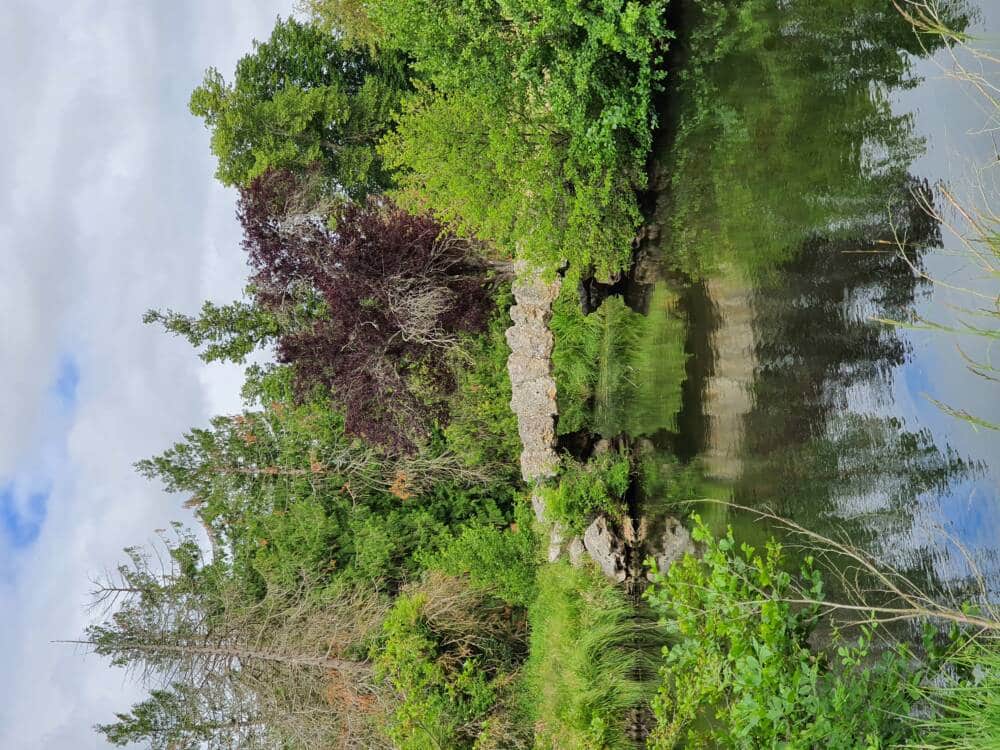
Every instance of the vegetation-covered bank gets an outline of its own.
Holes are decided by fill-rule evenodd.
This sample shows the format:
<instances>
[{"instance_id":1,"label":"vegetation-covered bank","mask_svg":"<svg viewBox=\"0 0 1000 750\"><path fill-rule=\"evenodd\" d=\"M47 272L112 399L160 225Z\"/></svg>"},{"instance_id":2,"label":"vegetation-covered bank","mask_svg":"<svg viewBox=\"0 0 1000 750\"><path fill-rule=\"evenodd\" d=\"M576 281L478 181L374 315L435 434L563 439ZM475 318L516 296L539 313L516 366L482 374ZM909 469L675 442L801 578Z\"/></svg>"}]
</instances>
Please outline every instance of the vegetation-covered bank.
<instances>
[{"instance_id":1,"label":"vegetation-covered bank","mask_svg":"<svg viewBox=\"0 0 1000 750\"><path fill-rule=\"evenodd\" d=\"M642 187L655 114L649 104L663 74L661 60L668 38L660 2L503 4L394 2L312 2L309 19L279 19L272 34L239 62L232 81L212 69L191 96L191 111L206 122L221 182L236 188L250 278L244 298L229 305L206 304L198 315L152 309L146 319L192 342L206 361L266 361L247 367L241 414L220 416L137 468L185 497L211 543L210 553L183 527L155 549L136 550L95 595L106 609L83 640L148 683L149 698L97 728L113 743L144 742L153 747L395 747L404 748L621 747L629 743L620 710L641 704L648 691L633 672L651 646L634 644L631 610L613 586L589 568L543 563L542 539L550 533L530 512L528 479L558 470L551 410L539 446L548 467L540 473L523 465L525 427L555 395L545 335L511 261L530 265L543 292L557 273L611 278L627 264L639 219L635 190ZM532 412L512 412L520 357ZM591 507L576 508L575 488L558 513L581 520ZM608 505L624 490L620 476L604 490ZM581 654L572 648L580 638L596 640Z\"/></svg>"},{"instance_id":2,"label":"vegetation-covered bank","mask_svg":"<svg viewBox=\"0 0 1000 750\"><path fill-rule=\"evenodd\" d=\"M216 417L137 469L182 496L207 535L207 545L180 525L154 549L127 549L124 564L94 592L101 615L82 641L145 681L149 697L97 728L111 743L166 748L604 749L698 747L881 748L914 742L929 722L944 739L973 704L967 696L992 666L966 627L993 627L985 615L933 607L901 587L899 612L877 602L831 603L814 557L793 561L776 541L753 548L690 517L695 542L677 519L712 488L704 468L676 448L694 368L681 285L724 270L738 274L787 261L749 194L725 180L740 151L775 128L788 132L810 101L773 49L785 42L809 65L844 64L850 75L830 75L830 91L861 124L890 120L854 73L886 60L900 84L903 58L914 43L905 19L880 2L802 2L691 0L677 96L689 99L668 153L668 189L639 244L639 199L658 115L650 104L663 84L668 30L663 0L497 2L398 0L309 0L307 19L278 19L273 34L241 60L231 82L212 69L191 96L191 109L209 128L220 181L236 188L250 278L243 299L188 314L152 309L146 319L190 341L205 361L265 362L247 366L241 413ZM831 228L867 220L899 168L897 150L873 167L861 136L819 166L844 179L831 194ZM774 76L772 108L747 95L738 107L717 107L726 78L713 73L727 53L752 62L746 70ZM883 643L878 618L899 617L956 626L950 634L928 627L923 651ZM820 200L787 206L765 192L781 233L803 236ZM861 621L819 646L811 634L830 625L830 611L860 612ZM861 27L865 40L903 39L890 47L837 43L830 21ZM666 235L663 269L635 263L635 247L654 239ZM804 195L815 193L817 174L790 167ZM899 585L870 566L876 585ZM870 335L860 324L843 334ZM967 669L970 652L983 672Z\"/></svg>"}]
</instances>

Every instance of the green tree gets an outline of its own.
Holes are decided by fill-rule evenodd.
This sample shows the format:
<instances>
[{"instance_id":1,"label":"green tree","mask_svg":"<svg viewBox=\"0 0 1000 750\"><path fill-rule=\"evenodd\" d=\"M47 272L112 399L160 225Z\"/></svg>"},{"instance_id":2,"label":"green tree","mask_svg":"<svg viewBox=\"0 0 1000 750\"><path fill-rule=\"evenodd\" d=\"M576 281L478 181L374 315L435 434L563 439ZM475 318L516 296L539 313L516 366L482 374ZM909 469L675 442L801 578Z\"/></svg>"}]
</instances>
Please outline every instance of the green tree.
<instances>
[{"instance_id":1,"label":"green tree","mask_svg":"<svg viewBox=\"0 0 1000 750\"><path fill-rule=\"evenodd\" d=\"M271 168L305 169L316 161L323 163L336 189L356 199L380 191L390 182L373 147L385 133L407 83L401 58L383 54L376 60L367 51L350 48L334 36L290 18L284 21L279 18L268 42L255 42L253 51L238 62L234 82L230 85L214 67L207 70L202 85L195 89L190 100L191 113L203 118L212 132L211 149L219 160L217 178L226 185L246 185Z\"/></svg>"},{"instance_id":2,"label":"green tree","mask_svg":"<svg viewBox=\"0 0 1000 750\"><path fill-rule=\"evenodd\" d=\"M179 683L168 688L151 690L148 698L135 704L129 712L116 714L116 722L96 725L94 729L112 744L124 747L140 741L151 750L235 750L239 748L267 747L266 730L251 706L243 704L232 691L214 693Z\"/></svg>"},{"instance_id":3,"label":"green tree","mask_svg":"<svg viewBox=\"0 0 1000 750\"><path fill-rule=\"evenodd\" d=\"M293 588L274 588L262 599L248 597L228 566L217 561L206 566L198 560L186 560L187 573L172 563L159 572L145 561L162 559L162 549L133 553L122 569L136 573L142 584L136 591L125 591L110 603L101 588L95 593L94 604L105 609L103 618L75 643L106 657L151 688L149 697L118 716L117 722L96 728L115 744L144 741L152 748L299 748L331 746L335 737L369 731L345 706L334 706L329 695L363 696L376 689L364 646L383 620L385 607L372 591L345 587L323 593L309 583Z\"/></svg>"},{"instance_id":4,"label":"green tree","mask_svg":"<svg viewBox=\"0 0 1000 750\"><path fill-rule=\"evenodd\" d=\"M328 32L342 34L347 41L353 44L362 44L374 49L381 35L381 31L371 19L367 10L365 0L300 0L301 8L308 13L313 23Z\"/></svg>"},{"instance_id":5,"label":"green tree","mask_svg":"<svg viewBox=\"0 0 1000 750\"><path fill-rule=\"evenodd\" d=\"M475 0L371 0L364 5L370 21L384 33L380 43L410 55L421 83L405 103L398 126L381 148L389 164L400 169L401 199L407 207L430 207L438 216L505 249L554 268L566 260L585 268L592 263L603 277L612 275L627 265L640 216L633 189L645 185L645 161L656 119L651 97L662 77L661 54L669 33L663 26L664 0L641 2L479 2Z\"/></svg>"},{"instance_id":6,"label":"green tree","mask_svg":"<svg viewBox=\"0 0 1000 750\"><path fill-rule=\"evenodd\" d=\"M143 323L159 323L170 333L184 337L196 348L205 347L200 356L205 362L226 361L241 363L255 350L274 341L282 330L277 316L272 312L247 302L237 301L227 305L218 305L206 300L198 317L175 312L171 310L149 310L144 314Z\"/></svg>"}]
</instances>

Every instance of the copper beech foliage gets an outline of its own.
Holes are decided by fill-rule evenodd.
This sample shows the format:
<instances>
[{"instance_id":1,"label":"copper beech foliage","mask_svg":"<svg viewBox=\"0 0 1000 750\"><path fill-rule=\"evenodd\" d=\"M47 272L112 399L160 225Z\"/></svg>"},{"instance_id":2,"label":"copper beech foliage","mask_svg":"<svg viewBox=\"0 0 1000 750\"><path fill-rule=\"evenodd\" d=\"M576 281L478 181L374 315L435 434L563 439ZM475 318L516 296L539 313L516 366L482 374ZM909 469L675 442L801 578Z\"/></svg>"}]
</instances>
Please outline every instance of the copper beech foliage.
<instances>
[{"instance_id":1,"label":"copper beech foliage","mask_svg":"<svg viewBox=\"0 0 1000 750\"><path fill-rule=\"evenodd\" d=\"M448 360L462 334L484 331L492 305L493 289L477 243L450 235L432 217L411 215L384 199L372 199L363 205L352 203L315 205L301 198L301 176L280 170L263 175L241 192L238 214L244 230L244 244L253 272L251 279L257 304L282 316L303 305L323 310L307 324L288 329L278 337L278 360L295 366L299 386L304 393L318 384L328 387L345 411L347 431L395 452L408 452L425 439L434 420L443 418L443 398L455 388Z\"/></svg>"}]
</instances>

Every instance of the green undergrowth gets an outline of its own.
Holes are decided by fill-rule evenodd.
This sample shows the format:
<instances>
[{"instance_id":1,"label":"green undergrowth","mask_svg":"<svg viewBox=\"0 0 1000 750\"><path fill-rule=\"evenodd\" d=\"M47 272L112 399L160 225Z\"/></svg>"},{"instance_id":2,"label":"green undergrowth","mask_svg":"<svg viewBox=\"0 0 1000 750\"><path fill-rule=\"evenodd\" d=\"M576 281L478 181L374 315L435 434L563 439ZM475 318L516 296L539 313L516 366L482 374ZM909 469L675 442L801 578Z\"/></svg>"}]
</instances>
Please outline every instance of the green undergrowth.
<instances>
[{"instance_id":1,"label":"green undergrowth","mask_svg":"<svg viewBox=\"0 0 1000 750\"><path fill-rule=\"evenodd\" d=\"M527 607L536 597L536 570L540 557L538 536L535 531L533 513L528 503L524 502L517 507L514 522L507 529L489 525L469 526L436 552L425 557L424 562L427 568L440 570L448 574L467 576L474 587L493 594L512 605Z\"/></svg>"},{"instance_id":2,"label":"green undergrowth","mask_svg":"<svg viewBox=\"0 0 1000 750\"><path fill-rule=\"evenodd\" d=\"M469 466L490 468L498 481L506 480L516 485L521 447L516 418L510 407L511 389L507 368L510 350L505 338L505 331L511 324L508 310L513 301L508 284L497 297L497 311L484 334L468 339L462 349L454 353L452 368L458 386L449 403L449 422L443 431L449 448Z\"/></svg>"},{"instance_id":3,"label":"green undergrowth","mask_svg":"<svg viewBox=\"0 0 1000 750\"><path fill-rule=\"evenodd\" d=\"M398 697L386 720L386 734L397 750L467 750L490 747L518 747L528 730L511 718L516 709L511 689L517 667L523 656L523 623L516 620L496 599L471 591L461 580L432 575L397 598L383 625L381 638L373 650L377 676L388 682Z\"/></svg>"},{"instance_id":4,"label":"green undergrowth","mask_svg":"<svg viewBox=\"0 0 1000 750\"><path fill-rule=\"evenodd\" d=\"M545 502L547 520L563 524L571 532L580 533L596 514L603 513L613 518L621 517L623 510L623 497L629 486L631 461L627 452L622 449L608 451L593 457L585 463L566 458L557 483L541 488L542 496Z\"/></svg>"},{"instance_id":5,"label":"green undergrowth","mask_svg":"<svg viewBox=\"0 0 1000 750\"><path fill-rule=\"evenodd\" d=\"M653 293L648 316L635 312L618 296L610 296L592 313L586 314L581 310L575 274L569 274L565 280L560 294L554 304L550 325L555 341L552 358L559 403L558 432L568 434L586 428L606 438L624 433L634 437L651 435L660 430L676 431L676 416L680 409L687 356L684 348L685 324L676 311L676 294L665 285L659 285Z\"/></svg>"},{"instance_id":6,"label":"green undergrowth","mask_svg":"<svg viewBox=\"0 0 1000 750\"><path fill-rule=\"evenodd\" d=\"M537 598L529 610L530 635L530 654L525 668L524 699L535 729L535 750L560 750L567 748L586 750L615 750L634 747L626 732L628 712L649 698L648 686L634 677L642 672L648 655L636 645L637 629L634 610L621 592L591 567L575 567L561 561L545 565L539 569Z\"/></svg>"},{"instance_id":7,"label":"green undergrowth","mask_svg":"<svg viewBox=\"0 0 1000 750\"><path fill-rule=\"evenodd\" d=\"M822 579L809 557L797 576L786 571L781 545L772 541L760 552L746 545L737 546L731 532L717 539L695 515L693 536L703 547L703 557L686 556L663 573L656 571L646 597L668 631L671 646L664 648L659 690L652 704L657 723L649 745L654 750L682 747L757 748L829 748L836 750L892 747L906 739L914 689L923 675L912 667L909 652L902 646L876 657L873 648L876 626L864 627L853 642L834 633L832 646L822 651L811 650L808 637L818 623L823 591ZM815 601L816 605L796 606L788 600Z\"/></svg>"}]
</instances>

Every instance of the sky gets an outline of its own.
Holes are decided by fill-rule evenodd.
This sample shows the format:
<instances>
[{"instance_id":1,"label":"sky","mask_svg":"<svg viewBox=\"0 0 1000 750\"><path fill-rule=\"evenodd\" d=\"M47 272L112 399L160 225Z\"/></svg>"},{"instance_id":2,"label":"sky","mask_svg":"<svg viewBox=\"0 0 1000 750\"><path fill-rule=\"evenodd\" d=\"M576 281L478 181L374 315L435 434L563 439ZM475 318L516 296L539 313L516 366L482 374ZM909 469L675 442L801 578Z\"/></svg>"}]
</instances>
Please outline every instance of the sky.
<instances>
[{"instance_id":1,"label":"sky","mask_svg":"<svg viewBox=\"0 0 1000 750\"><path fill-rule=\"evenodd\" d=\"M0 81L5 99L0 135L7 154L0 175L0 607L0 748L63 750L107 747L91 728L139 698L138 688L99 658L50 641L78 637L91 619L85 608L91 578L120 561L122 547L150 542L172 519L191 521L181 502L134 474L132 463L164 450L187 429L238 407L239 374L233 367L203 365L187 344L141 323L142 312L153 306L195 312L204 298L225 302L238 296L246 276L234 212L236 194L216 184L206 129L187 110L187 98L209 65L229 75L254 38L266 39L277 15L291 12L293 0L6 0L0 32Z\"/></svg>"}]
</instances>

